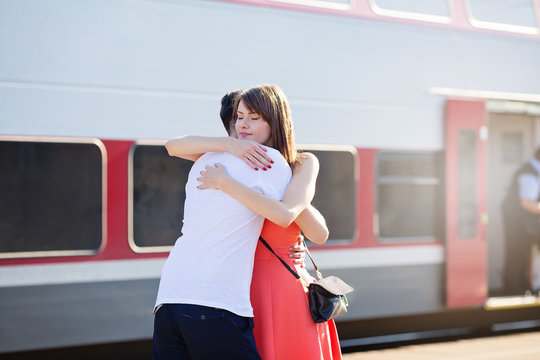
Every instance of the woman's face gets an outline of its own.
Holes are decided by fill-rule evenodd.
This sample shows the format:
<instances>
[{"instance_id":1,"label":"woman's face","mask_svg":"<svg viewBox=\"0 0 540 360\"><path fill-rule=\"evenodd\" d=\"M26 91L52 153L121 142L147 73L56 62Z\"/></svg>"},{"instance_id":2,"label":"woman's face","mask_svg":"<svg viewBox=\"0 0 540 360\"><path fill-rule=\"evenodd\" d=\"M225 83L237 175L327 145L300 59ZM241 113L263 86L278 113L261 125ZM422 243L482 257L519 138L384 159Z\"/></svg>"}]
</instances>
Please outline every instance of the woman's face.
<instances>
[{"instance_id":1,"label":"woman's face","mask_svg":"<svg viewBox=\"0 0 540 360\"><path fill-rule=\"evenodd\" d=\"M271 130L270 124L266 121L258 114L250 111L245 105L243 101L240 101L237 111L237 119L235 124L235 128L238 139L247 139L252 140L264 145L269 145Z\"/></svg>"}]
</instances>

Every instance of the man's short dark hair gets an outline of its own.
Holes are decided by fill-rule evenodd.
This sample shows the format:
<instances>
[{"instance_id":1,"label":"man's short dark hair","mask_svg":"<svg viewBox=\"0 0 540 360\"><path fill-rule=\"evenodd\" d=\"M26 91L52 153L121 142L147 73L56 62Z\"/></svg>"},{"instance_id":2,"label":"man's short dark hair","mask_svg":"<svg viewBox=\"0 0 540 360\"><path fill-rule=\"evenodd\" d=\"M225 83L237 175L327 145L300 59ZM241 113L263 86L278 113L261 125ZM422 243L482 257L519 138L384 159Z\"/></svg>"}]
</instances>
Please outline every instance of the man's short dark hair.
<instances>
[{"instance_id":1,"label":"man's short dark hair","mask_svg":"<svg viewBox=\"0 0 540 360\"><path fill-rule=\"evenodd\" d=\"M236 97L242 90L233 90L224 95L221 101L221 105L220 116L222 120L224 126L228 134L232 133L231 132L231 123L233 119L233 115L234 101Z\"/></svg>"}]
</instances>

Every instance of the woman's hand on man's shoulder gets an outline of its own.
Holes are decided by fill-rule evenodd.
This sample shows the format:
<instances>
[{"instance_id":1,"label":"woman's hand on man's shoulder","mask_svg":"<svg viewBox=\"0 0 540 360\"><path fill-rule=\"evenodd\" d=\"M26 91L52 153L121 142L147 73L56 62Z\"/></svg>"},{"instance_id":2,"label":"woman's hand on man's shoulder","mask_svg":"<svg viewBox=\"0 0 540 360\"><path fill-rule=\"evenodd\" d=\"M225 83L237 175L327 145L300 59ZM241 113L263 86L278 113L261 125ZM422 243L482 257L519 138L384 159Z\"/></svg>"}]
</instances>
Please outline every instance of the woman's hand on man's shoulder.
<instances>
[{"instance_id":1,"label":"woman's hand on man's shoulder","mask_svg":"<svg viewBox=\"0 0 540 360\"><path fill-rule=\"evenodd\" d=\"M272 167L273 162L264 146L252 140L243 139L229 138L227 142L227 151L243 161L250 167L255 170L266 170Z\"/></svg>"}]
</instances>

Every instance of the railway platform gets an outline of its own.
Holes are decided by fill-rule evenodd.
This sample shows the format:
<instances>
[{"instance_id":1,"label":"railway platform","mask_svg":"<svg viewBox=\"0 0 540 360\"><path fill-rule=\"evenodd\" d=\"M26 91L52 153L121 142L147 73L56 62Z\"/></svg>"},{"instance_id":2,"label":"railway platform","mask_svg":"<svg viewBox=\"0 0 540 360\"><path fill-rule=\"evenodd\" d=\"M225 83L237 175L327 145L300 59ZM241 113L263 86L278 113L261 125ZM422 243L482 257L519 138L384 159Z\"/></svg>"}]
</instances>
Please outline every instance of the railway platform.
<instances>
[{"instance_id":1,"label":"railway platform","mask_svg":"<svg viewBox=\"0 0 540 360\"><path fill-rule=\"evenodd\" d=\"M389 349L375 350L344 354L343 359L348 360L444 360L460 360L464 359L471 360L536 360L540 359L540 331L506 335L501 335L486 337L417 345L412 345Z\"/></svg>"}]
</instances>

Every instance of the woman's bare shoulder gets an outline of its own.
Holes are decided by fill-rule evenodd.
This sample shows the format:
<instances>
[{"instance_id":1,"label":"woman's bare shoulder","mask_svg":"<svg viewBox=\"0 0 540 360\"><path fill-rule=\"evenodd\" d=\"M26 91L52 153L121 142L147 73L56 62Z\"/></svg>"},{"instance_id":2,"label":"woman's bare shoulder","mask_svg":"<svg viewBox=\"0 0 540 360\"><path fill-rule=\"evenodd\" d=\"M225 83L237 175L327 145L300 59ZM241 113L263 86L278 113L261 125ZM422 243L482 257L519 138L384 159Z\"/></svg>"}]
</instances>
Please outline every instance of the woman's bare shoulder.
<instances>
[{"instance_id":1,"label":"woman's bare shoulder","mask_svg":"<svg viewBox=\"0 0 540 360\"><path fill-rule=\"evenodd\" d=\"M294 170L295 173L302 171L314 171L312 170L318 171L319 166L319 162L317 158L313 153L303 152L304 153L299 153L297 156L297 160L298 160L295 165Z\"/></svg>"},{"instance_id":2,"label":"woman's bare shoulder","mask_svg":"<svg viewBox=\"0 0 540 360\"><path fill-rule=\"evenodd\" d=\"M302 164L311 164L309 165L317 164L319 163L318 158L312 153L307 152L303 152L298 154L299 163Z\"/></svg>"}]
</instances>

